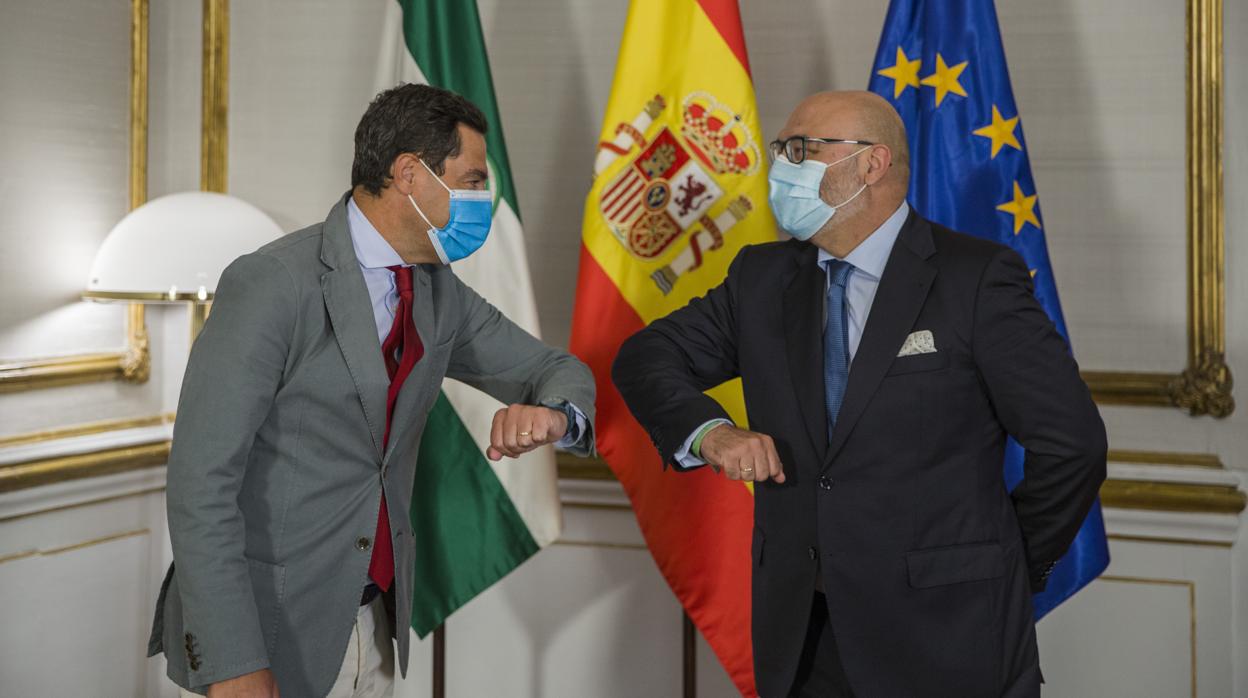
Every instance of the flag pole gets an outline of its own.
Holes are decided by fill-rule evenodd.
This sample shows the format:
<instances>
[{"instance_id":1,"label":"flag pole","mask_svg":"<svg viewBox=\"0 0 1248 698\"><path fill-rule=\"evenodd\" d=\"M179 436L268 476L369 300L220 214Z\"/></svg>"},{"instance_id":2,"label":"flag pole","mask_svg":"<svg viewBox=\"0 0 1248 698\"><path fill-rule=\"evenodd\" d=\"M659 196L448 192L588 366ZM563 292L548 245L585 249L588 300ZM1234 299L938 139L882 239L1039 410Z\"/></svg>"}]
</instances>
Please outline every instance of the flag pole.
<instances>
[{"instance_id":1,"label":"flag pole","mask_svg":"<svg viewBox=\"0 0 1248 698\"><path fill-rule=\"evenodd\" d=\"M432 682L432 698L445 698L445 643L446 639L445 622L434 629L433 636L433 659Z\"/></svg>"},{"instance_id":2,"label":"flag pole","mask_svg":"<svg viewBox=\"0 0 1248 698\"><path fill-rule=\"evenodd\" d=\"M683 682L683 698L696 698L697 693L696 682L696 629L689 615L682 610L683 644L683 660L682 664Z\"/></svg>"}]
</instances>

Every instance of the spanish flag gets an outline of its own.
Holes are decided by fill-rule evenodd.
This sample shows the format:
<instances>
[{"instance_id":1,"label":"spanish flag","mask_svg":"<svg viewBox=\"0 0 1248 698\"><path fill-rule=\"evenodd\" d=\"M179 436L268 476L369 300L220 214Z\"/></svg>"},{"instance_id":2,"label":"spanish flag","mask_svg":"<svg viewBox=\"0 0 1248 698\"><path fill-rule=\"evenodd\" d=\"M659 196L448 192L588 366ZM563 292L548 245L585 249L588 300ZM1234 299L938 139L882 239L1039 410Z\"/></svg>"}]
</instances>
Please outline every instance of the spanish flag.
<instances>
[{"instance_id":1,"label":"spanish flag","mask_svg":"<svg viewBox=\"0 0 1248 698\"><path fill-rule=\"evenodd\" d=\"M750 633L750 546L753 517L752 489L704 468L684 474L664 467L647 434L632 417L610 379L610 366L622 342L632 334L722 282L736 253L747 244L776 240L776 227L767 204L767 166L737 0L633 0L626 22L613 85L594 162L594 175L584 214L582 250L570 348L594 370L598 389L598 449L626 489L650 550L663 575L742 693L755 696ZM739 380L711 391L740 425L746 424Z\"/></svg>"}]
</instances>

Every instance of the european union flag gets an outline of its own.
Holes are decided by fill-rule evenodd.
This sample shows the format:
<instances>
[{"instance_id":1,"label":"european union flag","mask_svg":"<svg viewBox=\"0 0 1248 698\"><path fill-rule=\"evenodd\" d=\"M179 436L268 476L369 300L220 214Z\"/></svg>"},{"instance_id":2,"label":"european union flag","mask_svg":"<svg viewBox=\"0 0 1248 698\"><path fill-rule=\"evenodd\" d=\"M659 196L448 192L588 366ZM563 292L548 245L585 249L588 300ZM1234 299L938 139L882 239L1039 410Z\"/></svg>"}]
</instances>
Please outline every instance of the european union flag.
<instances>
[{"instance_id":1,"label":"european union flag","mask_svg":"<svg viewBox=\"0 0 1248 698\"><path fill-rule=\"evenodd\" d=\"M950 228L1005 244L1019 252L1032 271L1037 297L1063 336L1067 335L1044 238L1043 221L1018 113L1011 88L993 0L891 0L868 89L890 100L905 121L911 150L910 204L919 214ZM1093 507L1071 547L1050 575L1046 591L1033 597L1037 620L1095 578L1108 566L1109 554L1099 501ZM1012 489L1022 478L1023 449L1011 439L1005 462L1006 485Z\"/></svg>"}]
</instances>

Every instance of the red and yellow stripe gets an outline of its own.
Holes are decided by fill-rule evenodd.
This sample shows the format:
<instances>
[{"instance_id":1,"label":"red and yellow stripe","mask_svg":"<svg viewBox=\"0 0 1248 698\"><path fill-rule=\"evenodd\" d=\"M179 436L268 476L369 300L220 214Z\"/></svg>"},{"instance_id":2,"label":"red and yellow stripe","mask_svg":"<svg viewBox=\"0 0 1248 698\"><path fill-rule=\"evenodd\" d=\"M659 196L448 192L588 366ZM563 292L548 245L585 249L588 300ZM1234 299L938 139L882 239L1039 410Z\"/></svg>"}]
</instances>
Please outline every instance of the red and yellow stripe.
<instances>
[{"instance_id":1,"label":"red and yellow stripe","mask_svg":"<svg viewBox=\"0 0 1248 698\"><path fill-rule=\"evenodd\" d=\"M776 239L776 229L767 204L766 157L736 0L633 0L626 24L611 95L602 127L600 151L616 157L597 173L587 199L571 347L593 370L598 386L598 448L627 491L643 533L659 569L742 693L755 696L750 633L750 547L753 511L752 490L704 468L688 474L665 470L644 429L633 419L610 380L610 366L622 342L652 320L664 316L721 282L738 250L744 245ZM757 166L747 173L719 173L704 167L724 194L707 212L712 218L720 215L730 200L747 199L749 212L723 234L723 246L713 250L690 243L696 224L683 231L668 248L651 260L630 252L608 225L604 210L623 216L636 204L614 200L636 195L634 177L620 178L644 146L619 144L620 132L644 144L665 128L680 134L683 101L692 93L706 94L732 108L754 143ZM651 275L691 249L699 265L685 272L665 295ZM740 423L744 424L743 398L737 381L711 392ZM658 95L666 106L640 134L633 125L638 113Z\"/></svg>"}]
</instances>

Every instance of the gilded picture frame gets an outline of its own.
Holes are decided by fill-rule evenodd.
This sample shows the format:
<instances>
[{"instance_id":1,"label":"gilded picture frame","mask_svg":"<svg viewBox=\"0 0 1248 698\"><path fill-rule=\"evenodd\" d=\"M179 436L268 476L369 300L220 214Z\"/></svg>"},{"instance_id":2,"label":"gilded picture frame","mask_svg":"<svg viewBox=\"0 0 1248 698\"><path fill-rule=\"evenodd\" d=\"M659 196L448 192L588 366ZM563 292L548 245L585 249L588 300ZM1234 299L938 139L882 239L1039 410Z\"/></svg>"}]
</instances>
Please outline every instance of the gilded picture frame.
<instances>
[{"instance_id":1,"label":"gilded picture frame","mask_svg":"<svg viewBox=\"0 0 1248 698\"><path fill-rule=\"evenodd\" d=\"M1186 204L1188 299L1187 365L1176 373L1085 371L1083 375L1097 401L1103 404L1177 407L1194 416L1209 415L1220 418L1230 415L1234 409L1232 374L1226 360L1224 273L1224 198L1222 173L1223 119L1223 29L1222 0L1186 0Z\"/></svg>"}]
</instances>

